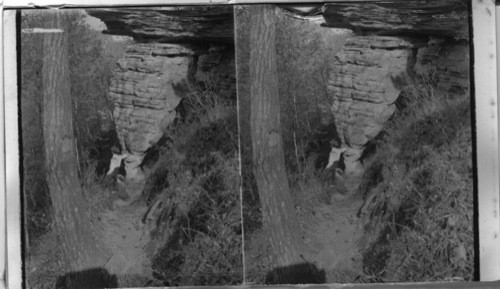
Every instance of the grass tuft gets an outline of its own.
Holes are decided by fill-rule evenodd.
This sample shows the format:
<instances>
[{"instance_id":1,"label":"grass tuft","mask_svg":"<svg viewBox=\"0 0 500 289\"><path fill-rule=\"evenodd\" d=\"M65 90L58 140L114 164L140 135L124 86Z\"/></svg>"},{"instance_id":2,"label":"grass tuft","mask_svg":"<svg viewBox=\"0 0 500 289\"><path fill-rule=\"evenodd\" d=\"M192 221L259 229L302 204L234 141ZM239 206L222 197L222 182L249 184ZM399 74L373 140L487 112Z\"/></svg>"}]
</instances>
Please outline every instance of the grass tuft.
<instances>
[{"instance_id":1,"label":"grass tuft","mask_svg":"<svg viewBox=\"0 0 500 289\"><path fill-rule=\"evenodd\" d=\"M404 110L398 112L386 128L382 138L377 140L375 153L366 160L366 171L361 188L366 200L360 212L365 224L365 238L359 243L364 252L363 266L368 279L386 282L395 281L435 281L458 277L464 280L472 280L474 271L473 232L473 197L472 174L471 121L469 95L448 95L435 90L433 86L428 84L413 84L406 90L403 101Z\"/></svg>"},{"instance_id":2,"label":"grass tuft","mask_svg":"<svg viewBox=\"0 0 500 289\"><path fill-rule=\"evenodd\" d=\"M239 192L240 181L237 142L237 122L235 100L221 98L216 84L217 76L215 75L199 86L190 88L182 102L183 115L169 131L173 143L170 148L161 151L156 164L152 167L146 190L148 201L151 205L159 202L161 205L151 223L153 229L147 250L153 261L153 268L156 277L168 286L197 285L219 285L238 284L242 283L241 236L241 222Z\"/></svg>"}]
</instances>

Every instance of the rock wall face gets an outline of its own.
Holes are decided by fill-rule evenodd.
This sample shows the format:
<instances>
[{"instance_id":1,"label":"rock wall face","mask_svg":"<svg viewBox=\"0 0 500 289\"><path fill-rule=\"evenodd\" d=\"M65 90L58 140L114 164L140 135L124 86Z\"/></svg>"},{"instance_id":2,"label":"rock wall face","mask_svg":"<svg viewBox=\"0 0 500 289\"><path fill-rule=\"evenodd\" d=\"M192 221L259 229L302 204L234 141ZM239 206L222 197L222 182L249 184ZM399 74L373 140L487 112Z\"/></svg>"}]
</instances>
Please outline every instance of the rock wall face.
<instances>
[{"instance_id":1,"label":"rock wall face","mask_svg":"<svg viewBox=\"0 0 500 289\"><path fill-rule=\"evenodd\" d=\"M392 2L373 4L348 4L334 3L326 4L323 9L326 26L353 29L355 33L364 35L350 38L335 58L330 75L328 89L334 121L342 146L346 148L344 159L347 173L362 173L360 158L367 143L380 133L384 124L394 114L396 101L403 89L400 80L404 75L433 74L437 76L439 89L448 90L468 88L468 37L467 4L462 0L443 1L437 0L430 3L424 1ZM142 178L139 167L145 153L162 136L165 129L175 118L175 109L191 83L208 80L211 70L222 76L217 82L228 96L235 95L235 70L233 40L233 23L232 8L222 7L179 7L150 10L146 9L107 9L90 11L91 15L102 18L108 26L108 33L132 36L138 43L130 47L118 63L110 94L115 104L114 116L122 150L130 154L126 161L127 178Z\"/></svg>"},{"instance_id":2,"label":"rock wall face","mask_svg":"<svg viewBox=\"0 0 500 289\"><path fill-rule=\"evenodd\" d=\"M344 158L347 173L353 173L360 174L363 170L359 160L367 143L381 132L385 123L394 113L396 108L395 103L404 87L404 77L415 75L422 75L436 78L438 89L447 92L467 92L469 88L469 49L468 42L432 37L428 38L416 37L372 36L356 36L349 39L344 47L337 55L330 73L328 88L329 95L332 100L332 110L342 146L346 147Z\"/></svg>"},{"instance_id":3,"label":"rock wall face","mask_svg":"<svg viewBox=\"0 0 500 289\"><path fill-rule=\"evenodd\" d=\"M129 154L125 160L126 184L128 195L134 198L140 195L146 179L140 166L148 149L158 142L163 135L167 127L172 124L176 116L176 108L187 93L189 87L200 81L206 81L213 72L221 77L220 84L228 95L235 92L234 58L231 45L219 45L205 46L185 44L153 43L143 44L139 43L129 46L124 54L118 61L110 87L109 94L113 101L114 105L113 117L115 121L117 134L123 154Z\"/></svg>"},{"instance_id":4,"label":"rock wall face","mask_svg":"<svg viewBox=\"0 0 500 289\"><path fill-rule=\"evenodd\" d=\"M382 35L436 35L468 39L468 18L469 16L467 0L434 0L430 1L414 0L400 1L402 0L387 0L380 3L327 3L323 8L323 14L326 22L326 26L352 29L356 31L360 31Z\"/></svg>"},{"instance_id":5,"label":"rock wall face","mask_svg":"<svg viewBox=\"0 0 500 289\"><path fill-rule=\"evenodd\" d=\"M468 41L463 40L459 41L451 41L446 39L431 37L426 47L422 47L418 52L416 62L414 67L414 71L419 74L435 74L437 79L437 85L440 90L451 92L468 92L470 80L470 68L469 45Z\"/></svg>"},{"instance_id":6,"label":"rock wall face","mask_svg":"<svg viewBox=\"0 0 500 289\"><path fill-rule=\"evenodd\" d=\"M182 99L187 95L189 88L200 82L210 81L210 77L217 75L217 85L221 88L223 96L230 97L234 96L236 91L233 26L233 10L231 6L173 6L152 9L142 8L100 9L87 11L90 15L100 18L107 26L106 33L133 36L135 44L129 46L117 64L109 94L114 104L113 116L122 154L128 154L124 160L126 177L121 183L132 200L141 195L145 182L145 177L141 164L149 148L156 144L176 117L176 109Z\"/></svg>"},{"instance_id":7,"label":"rock wall face","mask_svg":"<svg viewBox=\"0 0 500 289\"><path fill-rule=\"evenodd\" d=\"M328 87L329 94L333 102L332 108L338 133L342 144L347 147L344 157L347 173L360 172L361 168L358 161L361 156L366 143L380 133L384 124L393 114L396 108L395 103L401 91L401 79L406 73L408 69L408 64L414 54L414 49L426 44L420 40L402 37L382 36L357 36L347 40L345 46L337 55L331 71Z\"/></svg>"},{"instance_id":8,"label":"rock wall face","mask_svg":"<svg viewBox=\"0 0 500 289\"><path fill-rule=\"evenodd\" d=\"M195 51L192 47L173 44L136 44L128 47L125 53L118 61L110 87L109 94L114 104L113 117L115 121L116 129L122 152L129 154L125 161L125 169L127 173L127 180L132 183L141 184L146 181L140 166L147 150L161 138L165 129L175 118L175 109L186 92L188 81L188 75L193 63ZM132 190L129 195L136 195L142 193Z\"/></svg>"},{"instance_id":9,"label":"rock wall face","mask_svg":"<svg viewBox=\"0 0 500 289\"><path fill-rule=\"evenodd\" d=\"M385 123L394 113L396 108L395 103L404 88L402 78L420 75L428 76L436 80L438 89L448 92L469 91L469 68L468 21L467 3L462 0L442 1L387 1L387 3L361 4L350 4L334 3L326 4L323 8L326 26L352 29L359 35L351 38L336 56L330 75L328 89L331 100L334 120L342 147L346 148L344 159L347 173L360 175L363 171L360 159L366 144L381 132Z\"/></svg>"},{"instance_id":10,"label":"rock wall face","mask_svg":"<svg viewBox=\"0 0 500 289\"><path fill-rule=\"evenodd\" d=\"M151 145L159 140L163 133L163 129L175 119L175 109L186 92L188 79L188 73L193 63L194 50L190 47L173 44L136 44L128 47L125 53L118 62L110 88L110 95L115 105L113 114L121 147L131 153L136 154L144 153Z\"/></svg>"},{"instance_id":11,"label":"rock wall face","mask_svg":"<svg viewBox=\"0 0 500 289\"><path fill-rule=\"evenodd\" d=\"M106 24L107 28L104 32L115 35L121 35L133 37L135 41L139 42L156 43L187 43L212 42L217 43L221 42L230 43L234 43L233 14L233 7L229 5L193 6L178 6L147 8L122 8L92 9L86 10L90 15L99 18Z\"/></svg>"}]
</instances>

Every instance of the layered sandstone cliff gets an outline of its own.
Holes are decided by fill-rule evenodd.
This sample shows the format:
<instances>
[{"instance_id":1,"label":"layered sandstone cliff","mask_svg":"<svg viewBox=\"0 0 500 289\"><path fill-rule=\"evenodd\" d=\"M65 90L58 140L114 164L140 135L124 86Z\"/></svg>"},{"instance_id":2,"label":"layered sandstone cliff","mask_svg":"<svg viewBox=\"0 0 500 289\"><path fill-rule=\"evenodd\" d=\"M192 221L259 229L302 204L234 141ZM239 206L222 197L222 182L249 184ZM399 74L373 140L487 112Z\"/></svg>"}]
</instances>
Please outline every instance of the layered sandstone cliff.
<instances>
[{"instance_id":1,"label":"layered sandstone cliff","mask_svg":"<svg viewBox=\"0 0 500 289\"><path fill-rule=\"evenodd\" d=\"M153 9L110 9L90 10L89 14L102 19L107 25L107 33L132 36L136 43L129 46L117 63L109 93L114 105L113 116L122 154L128 154L124 160L126 175L123 185L132 201L141 195L145 183L145 176L141 166L146 153L163 136L168 126L172 124L177 115L176 108L192 87L209 80L210 76L217 75L217 82L224 96L235 96L235 79L232 8L227 6L211 7L194 6L182 7L178 6Z\"/></svg>"},{"instance_id":2,"label":"layered sandstone cliff","mask_svg":"<svg viewBox=\"0 0 500 289\"><path fill-rule=\"evenodd\" d=\"M438 88L447 92L467 91L469 84L468 11L464 0L452 1L422 1L398 2L392 1L376 4L327 4L323 7L326 26L353 29L357 35L348 40L333 62L328 87L335 123L342 147L346 148L344 159L347 173L357 175L363 172L361 157L367 144L381 132L386 122L394 113L396 108L395 103L404 88L404 78L414 78L418 76L431 77L437 80Z\"/></svg>"},{"instance_id":3,"label":"layered sandstone cliff","mask_svg":"<svg viewBox=\"0 0 500 289\"><path fill-rule=\"evenodd\" d=\"M395 103L401 92L401 79L408 69L408 63L412 56L414 49L426 44L418 39L388 36L360 36L349 39L342 50L337 55L330 76L328 91L333 103L332 108L338 133L342 144L348 147L343 157L346 165L346 172L355 172L361 170L359 162L363 149L367 142L380 133L384 124L393 114L396 108Z\"/></svg>"},{"instance_id":4,"label":"layered sandstone cliff","mask_svg":"<svg viewBox=\"0 0 500 289\"><path fill-rule=\"evenodd\" d=\"M408 1L394 0L388 0L377 3L374 1L370 3L333 3L325 4L323 8L323 13L325 20L325 26L341 28L348 28L359 32L376 34L381 35L438 35L450 37L468 38L468 1L464 0L434 0L430 1L422 0L412 0Z\"/></svg>"},{"instance_id":5,"label":"layered sandstone cliff","mask_svg":"<svg viewBox=\"0 0 500 289\"><path fill-rule=\"evenodd\" d=\"M218 43L222 42L227 43L233 43L233 10L232 6L226 5L222 6L178 6L146 8L115 8L88 10L87 11L91 16L99 18L106 24L107 28L104 32L109 34L129 36L134 38L136 42L159 43Z\"/></svg>"},{"instance_id":6,"label":"layered sandstone cliff","mask_svg":"<svg viewBox=\"0 0 500 289\"><path fill-rule=\"evenodd\" d=\"M341 144L346 150L344 157L347 172L359 174L363 171L360 159L367 144L382 130L385 123L395 111L395 103L404 88L401 79L407 76L430 75L437 78L439 88L451 92L468 88L469 71L468 54L468 18L467 5L464 0L441 1L396 1L368 4L347 4L331 3L323 6L324 26L352 29L356 35L349 39L333 61L328 86L332 113ZM224 6L206 7L182 7L154 9L110 9L90 11L92 15L103 19L108 27L107 33L133 36L137 43L130 47L118 63L110 93L115 105L114 115L122 152L131 154L126 161L127 175L131 178L140 173L139 166L146 152L162 135L164 130L176 117L175 109L189 86L198 81L207 80L211 70L222 76L217 80L227 95L234 94L236 82L234 72L232 7Z\"/></svg>"}]
</instances>

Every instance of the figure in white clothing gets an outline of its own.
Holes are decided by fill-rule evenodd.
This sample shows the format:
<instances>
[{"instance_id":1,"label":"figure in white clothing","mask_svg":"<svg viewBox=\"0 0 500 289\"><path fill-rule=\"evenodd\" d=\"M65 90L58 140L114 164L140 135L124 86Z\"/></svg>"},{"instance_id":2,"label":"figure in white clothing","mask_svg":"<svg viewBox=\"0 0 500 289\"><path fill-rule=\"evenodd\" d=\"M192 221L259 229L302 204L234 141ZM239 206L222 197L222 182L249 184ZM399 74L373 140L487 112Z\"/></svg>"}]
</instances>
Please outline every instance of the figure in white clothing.
<instances>
[{"instance_id":1,"label":"figure in white clothing","mask_svg":"<svg viewBox=\"0 0 500 289\"><path fill-rule=\"evenodd\" d=\"M329 156L329 160L327 165L326 168L327 169L331 168L336 161L338 163L341 157L342 153L343 153L346 151L346 147L341 148L339 144L336 140L332 140L330 143L332 147L332 149Z\"/></svg>"},{"instance_id":2,"label":"figure in white clothing","mask_svg":"<svg viewBox=\"0 0 500 289\"><path fill-rule=\"evenodd\" d=\"M123 160L128 157L128 154L119 154L118 155L117 150L115 147L111 150L113 150L113 155L110 161L109 169L106 175L108 176L113 175L111 176L116 176L118 173L119 169L121 166Z\"/></svg>"}]
</instances>

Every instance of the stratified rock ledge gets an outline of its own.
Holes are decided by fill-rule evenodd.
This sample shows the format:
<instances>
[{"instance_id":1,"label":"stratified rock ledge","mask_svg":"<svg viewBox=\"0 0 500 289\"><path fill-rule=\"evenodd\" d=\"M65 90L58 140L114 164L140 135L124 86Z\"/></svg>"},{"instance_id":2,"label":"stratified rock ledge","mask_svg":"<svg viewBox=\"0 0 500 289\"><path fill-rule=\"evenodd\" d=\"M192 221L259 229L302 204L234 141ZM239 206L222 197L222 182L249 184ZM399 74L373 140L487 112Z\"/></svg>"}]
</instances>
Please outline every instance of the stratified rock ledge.
<instances>
[{"instance_id":1,"label":"stratified rock ledge","mask_svg":"<svg viewBox=\"0 0 500 289\"><path fill-rule=\"evenodd\" d=\"M181 6L146 8L129 8L91 9L86 11L92 16L100 19L106 24L107 29L104 33L116 35L130 36L139 42L185 43L194 42L219 42L234 43L233 14L233 7L229 5L211 6Z\"/></svg>"},{"instance_id":2,"label":"stratified rock ledge","mask_svg":"<svg viewBox=\"0 0 500 289\"><path fill-rule=\"evenodd\" d=\"M385 35L395 35L408 34L431 35L445 36L466 39L468 38L468 1L464 0L412 0L408 1L400 0L390 0L379 3L329 3L325 5L323 9L326 26L340 28L347 28L366 33L371 33Z\"/></svg>"}]
</instances>

